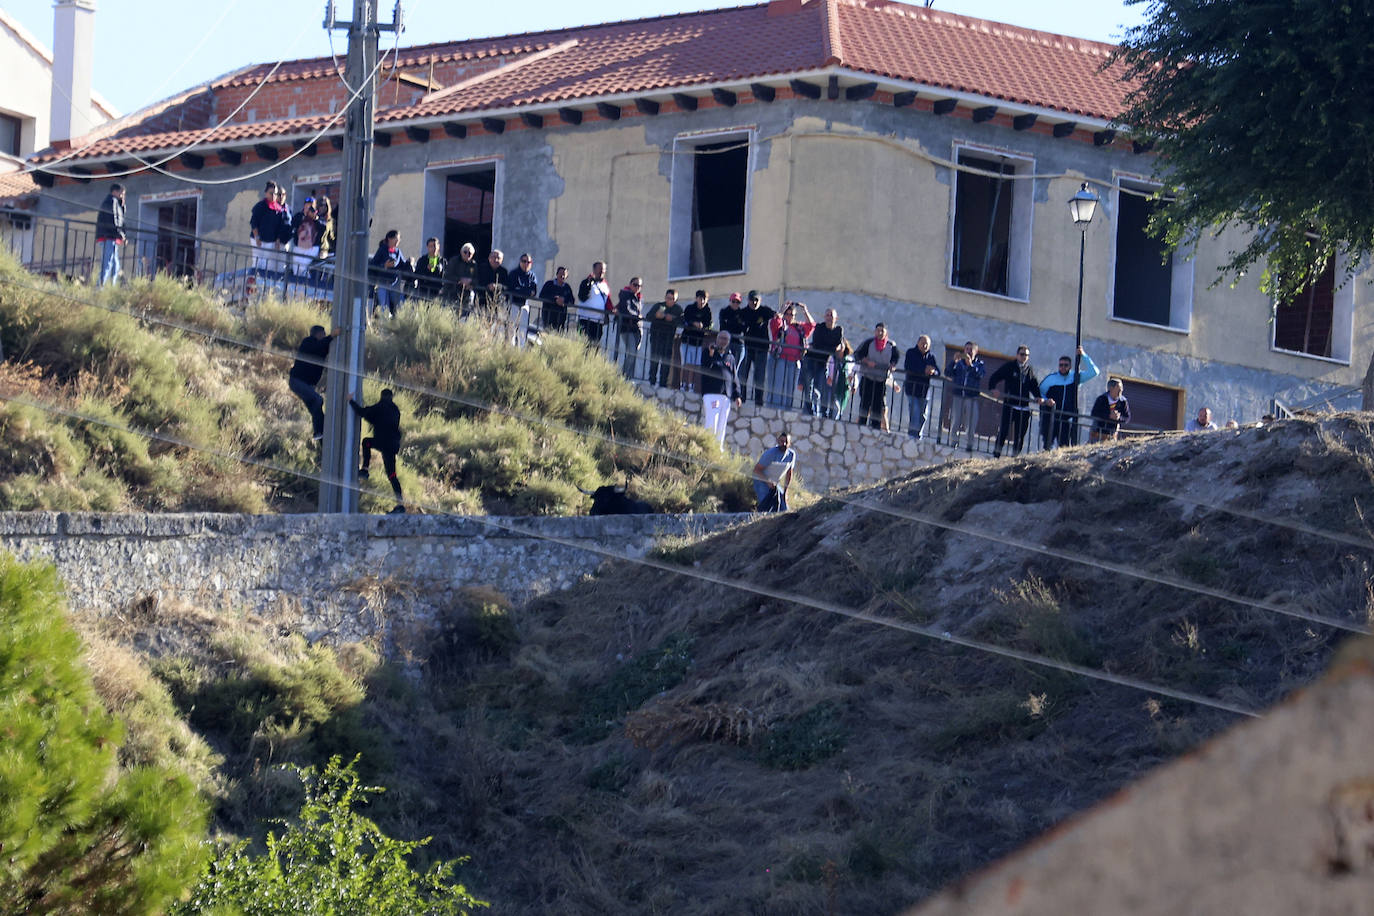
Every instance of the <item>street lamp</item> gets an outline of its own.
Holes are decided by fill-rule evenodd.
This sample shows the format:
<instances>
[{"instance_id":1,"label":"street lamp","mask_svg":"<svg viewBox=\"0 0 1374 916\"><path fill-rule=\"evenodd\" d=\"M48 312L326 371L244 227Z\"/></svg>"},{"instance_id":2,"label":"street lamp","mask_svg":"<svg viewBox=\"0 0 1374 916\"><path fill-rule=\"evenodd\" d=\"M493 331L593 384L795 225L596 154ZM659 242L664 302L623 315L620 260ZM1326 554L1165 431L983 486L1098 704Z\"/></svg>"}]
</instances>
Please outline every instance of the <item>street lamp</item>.
<instances>
[{"instance_id":1,"label":"street lamp","mask_svg":"<svg viewBox=\"0 0 1374 916\"><path fill-rule=\"evenodd\" d=\"M1081 359L1079 352L1081 346L1086 229L1093 219L1100 198L1083 182L1079 190L1068 202L1073 223L1080 229L1080 255L1073 374L1071 381L1074 393L1073 403L1077 412L1077 389ZM1076 431L1076 419L1073 425Z\"/></svg>"}]
</instances>

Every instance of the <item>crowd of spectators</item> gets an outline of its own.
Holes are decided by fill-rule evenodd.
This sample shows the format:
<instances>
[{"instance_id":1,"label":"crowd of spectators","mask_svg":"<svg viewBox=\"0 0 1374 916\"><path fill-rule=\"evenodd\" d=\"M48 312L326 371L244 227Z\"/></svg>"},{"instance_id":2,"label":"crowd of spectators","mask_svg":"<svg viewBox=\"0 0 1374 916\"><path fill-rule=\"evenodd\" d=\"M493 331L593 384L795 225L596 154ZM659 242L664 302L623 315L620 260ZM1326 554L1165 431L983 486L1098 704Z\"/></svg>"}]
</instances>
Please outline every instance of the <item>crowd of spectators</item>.
<instances>
[{"instance_id":1,"label":"crowd of spectators","mask_svg":"<svg viewBox=\"0 0 1374 916\"><path fill-rule=\"evenodd\" d=\"M686 303L676 288L668 288L657 302L644 303L642 278L634 275L617 293L611 285L605 260L594 261L574 292L567 266L556 266L553 277L540 284L529 252L520 254L515 269L506 268L504 251L493 248L483 262L473 244L463 243L456 257L444 258L438 238L428 238L422 255L407 259L398 230L387 230L368 266L375 316L393 316L409 296L439 301L467 314L485 307L505 340L521 347L541 331L566 331L571 327L619 363L625 376L701 396L703 423L723 444L731 411L747 402L837 420L851 411L855 423L888 432L893 403L906 403L908 436L917 440L940 434L942 415L950 444L972 452L984 404L1001 411L992 455L1022 453L1037 408L1042 448L1079 444L1083 427L1092 442L1116 438L1132 417L1121 379L1111 378L1086 415L1079 413L1078 389L1101 373L1082 348L1057 360L1057 370L1041 378L1030 362L1030 348L1018 345L1015 358L990 371L971 339L942 366L926 333L904 351L880 321L855 344L832 307L817 320L804 302L784 301L778 310L764 304L758 290L728 293L725 306L714 309L709 291L697 288ZM270 181L251 215L252 236L261 263L294 264L299 274L333 251L335 240L328 198L306 198L300 212L290 217L282 189ZM1218 429L1205 407L1186 429ZM944 400L934 425L929 422L936 383Z\"/></svg>"}]
</instances>

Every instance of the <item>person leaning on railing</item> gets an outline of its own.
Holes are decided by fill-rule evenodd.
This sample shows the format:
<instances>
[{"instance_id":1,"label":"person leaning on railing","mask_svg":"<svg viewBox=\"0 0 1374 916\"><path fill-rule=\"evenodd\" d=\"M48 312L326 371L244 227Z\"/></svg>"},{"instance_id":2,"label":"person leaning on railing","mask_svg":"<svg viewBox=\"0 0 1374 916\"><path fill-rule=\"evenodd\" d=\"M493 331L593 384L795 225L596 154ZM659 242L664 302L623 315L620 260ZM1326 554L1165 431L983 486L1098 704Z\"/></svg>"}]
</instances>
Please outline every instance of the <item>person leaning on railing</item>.
<instances>
[{"instance_id":1,"label":"person leaning on railing","mask_svg":"<svg viewBox=\"0 0 1374 916\"><path fill-rule=\"evenodd\" d=\"M1107 391L1097 397L1091 412L1094 422L1090 435L1090 442L1113 440L1117 438L1121 424L1129 422L1131 418L1129 405L1124 395L1124 385L1118 378L1110 378L1107 384Z\"/></svg>"},{"instance_id":2,"label":"person leaning on railing","mask_svg":"<svg viewBox=\"0 0 1374 916\"><path fill-rule=\"evenodd\" d=\"M1046 451L1056 446L1073 446L1078 444L1078 389L1081 384L1099 375L1099 369L1079 345L1076 351L1081 360L1081 367L1076 376L1073 373L1073 360L1067 355L1059 357L1057 373L1048 376L1041 381L1042 408L1041 419L1043 447Z\"/></svg>"},{"instance_id":3,"label":"person leaning on railing","mask_svg":"<svg viewBox=\"0 0 1374 916\"><path fill-rule=\"evenodd\" d=\"M546 281L538 294L542 302L541 315L541 327L546 330L564 331L567 325L568 308L574 301L573 291L567 282L568 268L564 266L557 266L554 278Z\"/></svg>"},{"instance_id":4,"label":"person leaning on railing","mask_svg":"<svg viewBox=\"0 0 1374 916\"><path fill-rule=\"evenodd\" d=\"M452 287L446 282L446 288L450 288L457 301L461 315L466 317L476 304L476 293L478 264L475 260L475 247L470 243L465 243L461 246L459 258L448 261L445 272L446 280L451 281Z\"/></svg>"}]
</instances>

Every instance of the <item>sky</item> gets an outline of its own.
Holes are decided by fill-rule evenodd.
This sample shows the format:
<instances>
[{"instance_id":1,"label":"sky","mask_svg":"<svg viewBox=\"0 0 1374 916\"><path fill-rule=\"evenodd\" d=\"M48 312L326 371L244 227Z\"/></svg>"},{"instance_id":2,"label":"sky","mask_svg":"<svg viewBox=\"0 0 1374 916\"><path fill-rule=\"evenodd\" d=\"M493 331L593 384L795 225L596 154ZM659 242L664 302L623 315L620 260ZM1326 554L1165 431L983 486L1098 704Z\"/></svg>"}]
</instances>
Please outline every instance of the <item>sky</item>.
<instances>
[{"instance_id":1,"label":"sky","mask_svg":"<svg viewBox=\"0 0 1374 916\"><path fill-rule=\"evenodd\" d=\"M330 54L330 45L323 27L324 0L220 0L202 5L181 0L97 0L94 86L122 115L247 64ZM575 4L560 0L507 0L501 3L468 4L449 0L406 0L404 45L492 36L739 5L742 0L602 0ZM934 0L936 9L1101 41L1119 41L1127 27L1143 22L1147 4L1127 5L1123 0ZM52 45L53 0L0 0L0 6L50 49ZM394 0L380 0L381 18L389 21ZM339 19L352 16L352 0L342 0ZM347 40L341 31L334 38L341 56ZM383 35L384 43L391 44L393 36Z\"/></svg>"}]
</instances>

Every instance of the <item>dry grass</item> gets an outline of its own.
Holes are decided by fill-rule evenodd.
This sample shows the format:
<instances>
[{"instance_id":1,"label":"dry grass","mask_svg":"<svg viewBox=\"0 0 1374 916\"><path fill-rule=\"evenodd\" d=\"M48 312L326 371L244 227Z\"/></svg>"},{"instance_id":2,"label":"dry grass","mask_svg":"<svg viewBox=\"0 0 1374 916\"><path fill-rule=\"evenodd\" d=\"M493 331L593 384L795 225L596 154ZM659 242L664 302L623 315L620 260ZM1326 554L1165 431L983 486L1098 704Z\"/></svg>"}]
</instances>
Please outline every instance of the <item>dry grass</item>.
<instances>
[{"instance_id":1,"label":"dry grass","mask_svg":"<svg viewBox=\"0 0 1374 916\"><path fill-rule=\"evenodd\" d=\"M384 754L373 777L389 787L375 814L400 836L435 835L435 855L475 854L467 884L515 914L894 913L1056 824L1233 722L1228 714L959 648L684 576L613 565L568 591L513 608L493 591L464 593L429 629L406 635L406 670L379 665L370 646L338 647L329 663L290 636L290 608L274 621L143 603L109 624L112 637L165 664L179 656L228 678L259 669L311 671L313 680L364 689L351 728ZM1301 607L1362 625L1374 614L1374 551L1283 528L1289 519L1348 533L1367 532L1359 504L1374 482L1374 435L1363 418L1291 421L1266 431L1097 447L1012 463L961 463L911 474L863 497L1056 545L1083 557L1127 564L1157 576ZM1325 668L1341 634L1239 604L854 508L822 503L706 539L664 545L660 559L838 602L895 619L931 620L954 632L1259 708L1275 702ZM223 735L225 826L248 830L246 812L282 805L282 789ZM378 613L407 599L414 584L363 577L352 590ZM136 673L117 660L104 680L115 699L135 696ZM301 748L304 736L282 732L273 759ZM1254 512L1253 519L1188 502L1193 496ZM1180 495L1176 500L1132 489L1132 481ZM260 734L245 739L260 757L267 751Z\"/></svg>"}]
</instances>

